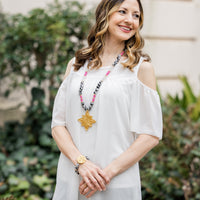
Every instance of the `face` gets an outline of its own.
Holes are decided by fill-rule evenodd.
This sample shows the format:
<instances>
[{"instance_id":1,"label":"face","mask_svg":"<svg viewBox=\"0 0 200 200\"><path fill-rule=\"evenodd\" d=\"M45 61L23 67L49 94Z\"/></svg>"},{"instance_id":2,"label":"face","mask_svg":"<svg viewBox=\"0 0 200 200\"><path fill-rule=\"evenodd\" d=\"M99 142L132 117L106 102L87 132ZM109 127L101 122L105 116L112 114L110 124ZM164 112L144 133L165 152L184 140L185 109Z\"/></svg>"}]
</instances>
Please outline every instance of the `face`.
<instances>
[{"instance_id":1,"label":"face","mask_svg":"<svg viewBox=\"0 0 200 200\"><path fill-rule=\"evenodd\" d=\"M125 41L129 39L133 36L134 36L139 27L140 17L140 9L137 0L125 0L120 6L117 11L112 14L110 16L108 24L109 24L108 31L108 36L121 42L121 41Z\"/></svg>"}]
</instances>

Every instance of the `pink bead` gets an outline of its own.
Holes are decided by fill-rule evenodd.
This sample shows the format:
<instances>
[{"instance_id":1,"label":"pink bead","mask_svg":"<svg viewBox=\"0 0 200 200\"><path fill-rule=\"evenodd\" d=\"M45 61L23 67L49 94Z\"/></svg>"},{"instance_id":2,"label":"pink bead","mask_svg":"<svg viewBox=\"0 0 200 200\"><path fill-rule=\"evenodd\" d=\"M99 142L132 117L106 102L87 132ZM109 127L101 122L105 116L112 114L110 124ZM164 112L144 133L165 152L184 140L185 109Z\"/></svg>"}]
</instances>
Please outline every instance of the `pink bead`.
<instances>
[{"instance_id":1,"label":"pink bead","mask_svg":"<svg viewBox=\"0 0 200 200\"><path fill-rule=\"evenodd\" d=\"M121 53L121 56L123 56L124 52L123 50Z\"/></svg>"},{"instance_id":2,"label":"pink bead","mask_svg":"<svg viewBox=\"0 0 200 200\"><path fill-rule=\"evenodd\" d=\"M81 94L80 97L81 102L83 102L83 99Z\"/></svg>"},{"instance_id":3,"label":"pink bead","mask_svg":"<svg viewBox=\"0 0 200 200\"><path fill-rule=\"evenodd\" d=\"M85 72L84 76L87 76L87 72Z\"/></svg>"},{"instance_id":4,"label":"pink bead","mask_svg":"<svg viewBox=\"0 0 200 200\"><path fill-rule=\"evenodd\" d=\"M110 72L109 70L106 74L107 77L110 73Z\"/></svg>"}]
</instances>

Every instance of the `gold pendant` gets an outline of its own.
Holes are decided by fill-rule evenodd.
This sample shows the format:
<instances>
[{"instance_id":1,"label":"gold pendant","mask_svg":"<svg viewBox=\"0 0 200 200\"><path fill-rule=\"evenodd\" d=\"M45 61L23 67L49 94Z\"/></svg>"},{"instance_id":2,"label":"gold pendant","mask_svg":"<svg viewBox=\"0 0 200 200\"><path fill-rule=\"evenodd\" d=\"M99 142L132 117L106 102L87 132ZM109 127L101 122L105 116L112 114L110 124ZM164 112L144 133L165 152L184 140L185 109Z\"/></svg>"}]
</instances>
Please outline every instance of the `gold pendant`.
<instances>
[{"instance_id":1,"label":"gold pendant","mask_svg":"<svg viewBox=\"0 0 200 200\"><path fill-rule=\"evenodd\" d=\"M78 120L81 124L84 128L85 127L86 132L91 126L92 128L92 124L95 123L96 123L96 122L89 113L88 109L85 114L86 115L82 115L82 118L78 119Z\"/></svg>"}]
</instances>

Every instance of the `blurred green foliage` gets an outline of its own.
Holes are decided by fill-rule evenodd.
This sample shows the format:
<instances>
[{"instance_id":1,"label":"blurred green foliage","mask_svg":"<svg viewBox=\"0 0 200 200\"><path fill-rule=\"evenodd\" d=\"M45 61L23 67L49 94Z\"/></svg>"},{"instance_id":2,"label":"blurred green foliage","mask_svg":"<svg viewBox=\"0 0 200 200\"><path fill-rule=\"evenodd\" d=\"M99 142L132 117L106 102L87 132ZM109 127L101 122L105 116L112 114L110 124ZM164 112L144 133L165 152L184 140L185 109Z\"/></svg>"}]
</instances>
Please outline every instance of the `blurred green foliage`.
<instances>
[{"instance_id":1,"label":"blurred green foliage","mask_svg":"<svg viewBox=\"0 0 200 200\"><path fill-rule=\"evenodd\" d=\"M158 146L151 151L140 163L142 179L143 193L144 199L175 200L183 199L190 200L196 200L200 199L200 113L199 111L200 107L199 102L200 96L196 97L185 76L180 76L179 78L183 85L182 97L177 95L173 97L169 94L165 100L166 101L162 101L163 118L163 129L164 135L163 139Z\"/></svg>"},{"instance_id":2,"label":"blurred green foliage","mask_svg":"<svg viewBox=\"0 0 200 200\"><path fill-rule=\"evenodd\" d=\"M26 111L26 117L23 123L15 121L6 123L4 127L0 127L0 197L5 198L12 195L19 200L34 200L41 199L46 200L51 199L55 184L57 163L59 155L59 151L51 136L50 124L53 100L60 83L68 61L74 56L74 52L83 46L91 23L90 13L85 14L84 6L76 2L67 2L61 5L56 1L46 9L34 9L26 16L20 14L11 16L0 13L0 72L1 80L8 79L10 84L5 91L5 96L8 96L13 90L24 89L28 93L27 87L31 87L30 97L30 104ZM184 199L189 200L196 200L200 199L200 103L200 97L195 95L185 77L180 77L184 87L182 97L177 95L173 98L170 94L162 103L164 126L164 136L160 144L145 156L140 163L142 182L142 193L145 200L180 200ZM47 84L49 90L44 90ZM48 98L48 103L44 102Z\"/></svg>"},{"instance_id":3,"label":"blurred green foliage","mask_svg":"<svg viewBox=\"0 0 200 200\"><path fill-rule=\"evenodd\" d=\"M25 16L21 14L11 15L0 13L0 69L1 85L5 82L10 84L5 87L5 97L8 97L13 90L17 91L23 89L30 98L30 104L27 108L26 112L26 116L23 123L15 122L7 122L4 126L0 128L0 197L5 198L11 195L20 200L25 199L31 200L42 199L51 199L55 184L56 177L55 177L59 152L57 147L51 136L51 131L50 127L51 121L51 114L54 98L63 76L65 72L68 61L74 56L74 52L82 47L86 41L87 34L92 20L90 11L86 13L84 5L77 2L69 1L61 4L56 1L45 9L36 9L32 10Z\"/></svg>"},{"instance_id":4,"label":"blurred green foliage","mask_svg":"<svg viewBox=\"0 0 200 200\"><path fill-rule=\"evenodd\" d=\"M60 4L56 1L46 9L40 9L40 8L30 11L28 15L16 14L18 15L6 15L1 12L0 23L0 43L1 41L0 50L0 75L2 79L9 77L9 86L5 92L5 96L20 86L20 87L26 89L28 85L33 85L38 88L44 88L44 85L48 85L49 99L48 99L51 105L58 86L61 81L61 78L60 74L64 74L68 62L74 55L74 51L75 51L83 46L91 23L90 12L86 14L84 7L81 3L71 1L64 4Z\"/></svg>"}]
</instances>

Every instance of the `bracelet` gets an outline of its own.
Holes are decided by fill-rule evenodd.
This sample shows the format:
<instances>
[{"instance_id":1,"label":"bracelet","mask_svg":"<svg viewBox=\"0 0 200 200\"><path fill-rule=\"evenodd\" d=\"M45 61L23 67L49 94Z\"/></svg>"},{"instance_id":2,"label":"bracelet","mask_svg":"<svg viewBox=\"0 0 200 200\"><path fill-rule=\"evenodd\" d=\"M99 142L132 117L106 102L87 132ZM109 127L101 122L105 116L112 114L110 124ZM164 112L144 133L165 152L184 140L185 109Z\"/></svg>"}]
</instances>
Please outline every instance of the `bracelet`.
<instances>
[{"instance_id":1,"label":"bracelet","mask_svg":"<svg viewBox=\"0 0 200 200\"><path fill-rule=\"evenodd\" d=\"M79 176L79 170L78 172L80 164L78 162L75 166L75 174L76 172ZM88 156L85 156L87 160L90 160Z\"/></svg>"}]
</instances>

